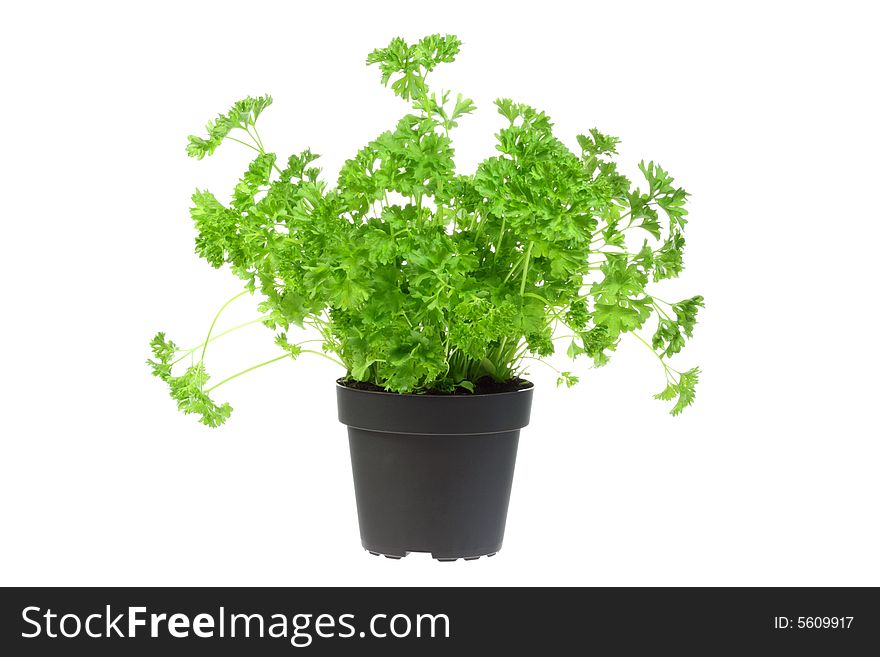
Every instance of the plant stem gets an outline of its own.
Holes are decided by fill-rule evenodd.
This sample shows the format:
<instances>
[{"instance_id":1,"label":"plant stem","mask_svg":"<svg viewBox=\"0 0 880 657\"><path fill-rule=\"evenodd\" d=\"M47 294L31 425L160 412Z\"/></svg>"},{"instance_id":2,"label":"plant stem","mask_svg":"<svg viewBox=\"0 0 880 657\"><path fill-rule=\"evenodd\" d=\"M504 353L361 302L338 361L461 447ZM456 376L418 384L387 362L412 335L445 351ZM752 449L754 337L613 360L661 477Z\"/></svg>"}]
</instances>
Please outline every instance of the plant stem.
<instances>
[{"instance_id":1,"label":"plant stem","mask_svg":"<svg viewBox=\"0 0 880 657\"><path fill-rule=\"evenodd\" d=\"M260 317L238 325L222 332L210 338L209 342L212 342L234 331L255 323L265 321L268 317ZM183 351L183 355L179 358L170 364L173 366L204 345L204 342L190 349Z\"/></svg>"},{"instance_id":2,"label":"plant stem","mask_svg":"<svg viewBox=\"0 0 880 657\"><path fill-rule=\"evenodd\" d=\"M250 137L254 140L258 147L258 151L262 154L266 154L265 148L259 135L256 128L256 125L252 125L254 133L252 135L249 129L245 128L245 130ZM277 173L281 174L282 172L275 161L272 165ZM244 143L243 141L238 143Z\"/></svg>"},{"instance_id":3,"label":"plant stem","mask_svg":"<svg viewBox=\"0 0 880 657\"><path fill-rule=\"evenodd\" d=\"M348 369L346 365L340 361L334 358L323 352L313 350L303 349L300 353L309 353L321 356L339 365L347 370Z\"/></svg>"},{"instance_id":4,"label":"plant stem","mask_svg":"<svg viewBox=\"0 0 880 657\"><path fill-rule=\"evenodd\" d=\"M668 380L670 371L680 374L681 373L671 367L663 360L662 356L655 351L653 347L640 336L634 332L630 333L635 337L641 342L657 357L664 369L666 373Z\"/></svg>"},{"instance_id":5,"label":"plant stem","mask_svg":"<svg viewBox=\"0 0 880 657\"><path fill-rule=\"evenodd\" d=\"M670 316L658 305L654 302L653 306L656 311L661 314L668 320L672 321Z\"/></svg>"},{"instance_id":6,"label":"plant stem","mask_svg":"<svg viewBox=\"0 0 880 657\"><path fill-rule=\"evenodd\" d=\"M256 142L258 145L261 151L265 152L265 149L257 131L256 126L257 125L253 125L254 136L253 137Z\"/></svg>"},{"instance_id":7,"label":"plant stem","mask_svg":"<svg viewBox=\"0 0 880 657\"><path fill-rule=\"evenodd\" d=\"M545 305L547 312L553 315L558 322L570 330L575 331L575 329L562 319L562 313L569 307L567 306L561 308L557 311L554 305L549 302L546 298L536 293L529 292L522 295L524 297L532 297L541 300Z\"/></svg>"},{"instance_id":8,"label":"plant stem","mask_svg":"<svg viewBox=\"0 0 880 657\"><path fill-rule=\"evenodd\" d=\"M539 362L552 369L556 372L561 375L561 371L546 361L542 359L528 356L523 356L520 360L533 360Z\"/></svg>"},{"instance_id":9,"label":"plant stem","mask_svg":"<svg viewBox=\"0 0 880 657\"><path fill-rule=\"evenodd\" d=\"M641 342L660 360L664 367L667 367L666 363L663 363L662 358L654 349L651 345L635 332L630 333L635 337Z\"/></svg>"},{"instance_id":10,"label":"plant stem","mask_svg":"<svg viewBox=\"0 0 880 657\"><path fill-rule=\"evenodd\" d=\"M495 250L493 258L493 261L496 260L501 246L504 234L506 223L506 216L502 218L502 223L497 244L495 246Z\"/></svg>"},{"instance_id":11,"label":"plant stem","mask_svg":"<svg viewBox=\"0 0 880 657\"><path fill-rule=\"evenodd\" d=\"M226 378L205 391L206 394L220 386L242 375L259 368L285 358L289 358L290 354L284 354L282 355L250 367Z\"/></svg>"},{"instance_id":12,"label":"plant stem","mask_svg":"<svg viewBox=\"0 0 880 657\"><path fill-rule=\"evenodd\" d=\"M234 301L249 292L246 290L228 300L220 309L215 316L211 324L206 338L203 344L203 349L199 363L203 363L208 343L210 342L212 332L217 320L226 307Z\"/></svg>"},{"instance_id":13,"label":"plant stem","mask_svg":"<svg viewBox=\"0 0 880 657\"><path fill-rule=\"evenodd\" d=\"M503 283L506 283L518 269L523 260L522 255L519 259L510 270L503 281Z\"/></svg>"},{"instance_id":14,"label":"plant stem","mask_svg":"<svg viewBox=\"0 0 880 657\"><path fill-rule=\"evenodd\" d=\"M253 145L235 138L227 135L226 139L236 142L255 151L262 153L260 149Z\"/></svg>"},{"instance_id":15,"label":"plant stem","mask_svg":"<svg viewBox=\"0 0 880 657\"><path fill-rule=\"evenodd\" d=\"M526 285L526 281L529 267L530 258L534 242L530 242L526 253L523 268L523 273L520 288L520 295L522 296L524 293Z\"/></svg>"}]
</instances>

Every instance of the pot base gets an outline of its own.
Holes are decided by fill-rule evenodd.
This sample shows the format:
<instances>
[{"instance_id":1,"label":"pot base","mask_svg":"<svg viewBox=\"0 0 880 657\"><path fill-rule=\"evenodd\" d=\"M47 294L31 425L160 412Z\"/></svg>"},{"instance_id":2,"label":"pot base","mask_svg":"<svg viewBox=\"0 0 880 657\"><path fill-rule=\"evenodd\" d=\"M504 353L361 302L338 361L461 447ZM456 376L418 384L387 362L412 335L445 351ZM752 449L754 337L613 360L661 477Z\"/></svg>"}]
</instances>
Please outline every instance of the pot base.
<instances>
[{"instance_id":1,"label":"pot base","mask_svg":"<svg viewBox=\"0 0 880 657\"><path fill-rule=\"evenodd\" d=\"M497 551L482 555L455 557L449 557L439 556L435 554L431 554L432 558L440 562L452 562L456 561L460 558L466 561L471 561L479 559L484 556L488 558L496 555ZM408 555L409 552L401 555L399 554L388 554L374 551L366 547L365 548L372 556L384 556L385 558L398 560Z\"/></svg>"}]
</instances>

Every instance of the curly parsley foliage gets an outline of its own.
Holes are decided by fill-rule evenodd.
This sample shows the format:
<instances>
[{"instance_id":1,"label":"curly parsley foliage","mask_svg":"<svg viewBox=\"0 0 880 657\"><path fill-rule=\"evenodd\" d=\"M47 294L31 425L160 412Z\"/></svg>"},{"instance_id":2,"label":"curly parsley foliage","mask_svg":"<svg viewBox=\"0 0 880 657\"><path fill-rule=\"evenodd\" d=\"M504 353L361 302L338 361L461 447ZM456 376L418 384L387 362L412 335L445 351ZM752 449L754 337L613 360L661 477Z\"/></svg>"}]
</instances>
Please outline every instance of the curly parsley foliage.
<instances>
[{"instance_id":1,"label":"curly parsley foliage","mask_svg":"<svg viewBox=\"0 0 880 657\"><path fill-rule=\"evenodd\" d=\"M472 175L456 174L450 133L475 106L469 98L430 90L426 77L437 65L454 61L462 43L454 36L431 35L412 45L399 38L369 54L367 64L379 66L381 82L412 107L392 128L373 139L342 166L335 187L322 181L311 150L290 156L282 170L274 153L266 151L255 124L271 97L246 98L207 125L207 137L189 137L188 154L199 159L214 152L225 139L239 141L258 153L225 205L208 191L195 191L191 213L197 229L196 252L216 268L228 264L250 292L262 295L260 322L280 332L275 339L285 354L258 366L311 351L287 340L291 326L317 330L323 349L309 353L336 354L352 379L371 382L396 393L471 388L483 376L505 381L523 372L523 359L540 359L555 353L557 340L566 339L570 358L589 357L597 367L606 364L624 334L634 334L662 363L668 385L656 398L675 402L673 416L693 402L698 369L677 372L667 362L691 336L703 298L699 296L669 305L648 293L649 282L675 277L682 273L687 194L658 163L639 164L647 189L634 188L613 162L619 140L593 129L576 137L580 152L574 152L554 135L552 121L543 111L504 98L495 102L504 123L497 134L497 154L483 161ZM208 399L203 357L177 378L170 374L177 348L160 333L153 341L153 372L167 382L182 411L200 414L209 427L223 423L231 410L227 403L219 407ZM658 321L650 343L638 334L654 316ZM579 378L569 372L559 372L558 384L574 385ZM640 232L641 248L629 249L628 236Z\"/></svg>"},{"instance_id":2,"label":"curly parsley foliage","mask_svg":"<svg viewBox=\"0 0 880 657\"><path fill-rule=\"evenodd\" d=\"M159 377L169 385L171 397L176 401L179 409L186 414L196 414L200 416L200 421L207 426L216 427L220 425L231 415L232 407L227 403L215 404L208 395L205 386L209 379L203 363L199 362L188 367L182 375L176 376L171 375L172 360L177 351L176 344L165 339L165 334L160 332L151 340L151 346L155 360L148 360L154 375Z\"/></svg>"},{"instance_id":3,"label":"curly parsley foliage","mask_svg":"<svg viewBox=\"0 0 880 657\"><path fill-rule=\"evenodd\" d=\"M238 129L250 134L251 129L255 128L256 121L262 111L272 103L272 99L269 95L256 98L249 97L235 103L231 109L224 115L220 115L206 125L208 136L204 138L190 135L187 152L190 156L201 159L207 155L212 155L221 142L228 137L233 130Z\"/></svg>"}]
</instances>

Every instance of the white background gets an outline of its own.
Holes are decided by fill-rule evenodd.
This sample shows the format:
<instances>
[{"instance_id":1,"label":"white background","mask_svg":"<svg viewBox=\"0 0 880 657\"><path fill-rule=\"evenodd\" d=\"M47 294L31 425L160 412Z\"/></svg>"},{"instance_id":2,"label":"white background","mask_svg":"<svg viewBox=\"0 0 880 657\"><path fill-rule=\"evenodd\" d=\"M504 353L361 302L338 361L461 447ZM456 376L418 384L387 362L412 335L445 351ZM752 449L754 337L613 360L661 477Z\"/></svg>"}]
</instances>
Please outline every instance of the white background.
<instances>
[{"instance_id":1,"label":"white background","mask_svg":"<svg viewBox=\"0 0 880 657\"><path fill-rule=\"evenodd\" d=\"M877 18L869 3L713 3L471 2L248 3L19 3L5 7L2 22L2 326L2 453L0 457L0 584L177 585L880 585L876 306L878 218ZM431 32L456 33L466 43L456 63L438 68L433 83L473 97L480 109L455 134L460 172L493 153L493 133L502 125L491 102L503 95L546 109L566 143L593 126L623 138L620 162L635 179L640 158L659 160L692 194L685 275L654 289L663 299L703 294L708 300L694 339L673 364L704 368L696 405L676 420L652 397L664 380L656 360L636 340L625 341L607 369L577 368L582 385L555 390L553 371L537 369L532 423L522 435L504 549L493 559L447 564L414 554L399 562L372 557L360 548L344 426L336 421L333 364L314 357L265 368L220 389L236 410L227 426L212 431L177 413L162 384L146 369L147 341L161 329L182 345L200 342L216 309L241 288L230 272L213 270L193 253L188 197L197 185L226 198L251 153L230 143L202 163L184 156L185 137L241 96L272 93L276 102L261 119L261 136L282 157L308 146L321 154L326 179L334 181L340 164L407 110L364 64L365 54L399 34L411 41ZM256 325L211 345L208 366L217 378L276 354L270 331ZM221 319L221 327L256 316L255 302L246 297Z\"/></svg>"}]
</instances>

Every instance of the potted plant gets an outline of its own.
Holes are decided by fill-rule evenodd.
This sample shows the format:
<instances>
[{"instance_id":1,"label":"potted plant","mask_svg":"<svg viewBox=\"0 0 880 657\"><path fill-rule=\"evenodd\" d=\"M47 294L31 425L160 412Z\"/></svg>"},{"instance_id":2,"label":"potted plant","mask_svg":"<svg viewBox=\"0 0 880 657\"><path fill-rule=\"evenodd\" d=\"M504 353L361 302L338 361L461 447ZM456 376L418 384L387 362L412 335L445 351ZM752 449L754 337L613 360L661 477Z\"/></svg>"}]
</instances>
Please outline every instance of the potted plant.
<instances>
[{"instance_id":1,"label":"potted plant","mask_svg":"<svg viewBox=\"0 0 880 657\"><path fill-rule=\"evenodd\" d=\"M682 271L687 194L660 165L640 163L645 188L634 187L613 162L618 139L593 130L577 137L577 153L555 137L547 114L504 98L495 103L502 118L495 155L482 161L472 175L455 173L451 132L476 107L469 98L431 91L426 78L438 64L453 62L461 43L455 36L431 35L411 46L398 37L369 55L366 63L379 65L382 81L412 107L392 129L379 135L342 166L335 187L322 181L311 150L292 155L284 164L265 147L255 125L272 98L246 98L208 124L206 137L189 136L188 155L201 159L229 140L257 152L226 204L207 191L195 191L191 215L197 229L196 252L217 269L226 265L244 282L244 294L261 295L259 322L273 330L281 355L247 370L312 353L337 361L346 372L336 383L339 418L348 428L362 545L370 552L396 558L420 550L444 560L492 555L501 547L520 429L528 424L533 387L523 376L528 362L541 361L562 346L572 359L587 358L597 367L605 364L625 333L632 335L658 357L666 383L656 398L673 402L673 416L693 402L699 369L675 370L667 362L692 334L702 296L668 304L648 292L649 282L675 277ZM213 391L240 373L211 386L204 362L207 345L218 337L215 316L203 345L183 352L161 332L151 341L153 373L167 383L178 408L214 428L229 418L231 405L213 400ZM289 335L293 328L309 330L318 337L298 341ZM575 385L577 376L560 370L557 384Z\"/></svg>"}]
</instances>

